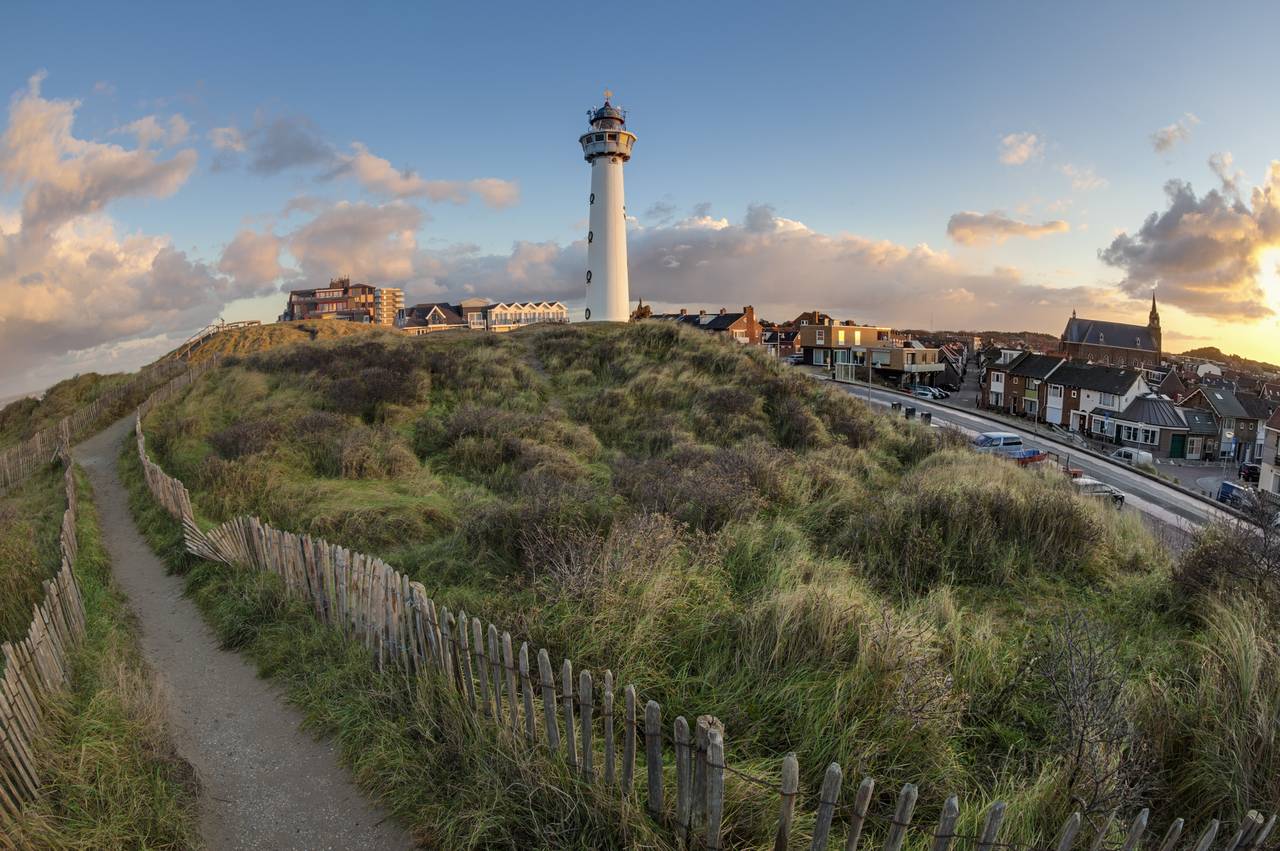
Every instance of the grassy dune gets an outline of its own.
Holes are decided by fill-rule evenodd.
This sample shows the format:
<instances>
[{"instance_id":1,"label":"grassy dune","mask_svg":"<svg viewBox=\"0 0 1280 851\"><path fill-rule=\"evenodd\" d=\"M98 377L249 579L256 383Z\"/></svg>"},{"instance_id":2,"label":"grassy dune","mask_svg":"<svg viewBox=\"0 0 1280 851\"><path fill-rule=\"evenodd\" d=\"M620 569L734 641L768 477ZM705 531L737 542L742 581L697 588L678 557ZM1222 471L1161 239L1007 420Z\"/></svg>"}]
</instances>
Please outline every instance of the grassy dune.
<instances>
[{"instance_id":1,"label":"grassy dune","mask_svg":"<svg viewBox=\"0 0 1280 851\"><path fill-rule=\"evenodd\" d=\"M212 357L256 352L268 349L297 343L332 340L349 337L384 339L399 336L397 332L378 326L342 321L309 320L247 327L218 333L192 352L188 360L193 363L203 361Z\"/></svg>"},{"instance_id":2,"label":"grassy dune","mask_svg":"<svg viewBox=\"0 0 1280 851\"><path fill-rule=\"evenodd\" d=\"M19 443L44 428L55 424L64 417L93 401L105 392L128 381L132 376L126 373L101 374L85 373L62 381L52 386L39 398L28 397L16 400L0 408L0 449Z\"/></svg>"},{"instance_id":3,"label":"grassy dune","mask_svg":"<svg viewBox=\"0 0 1280 851\"><path fill-rule=\"evenodd\" d=\"M645 323L623 327L540 327L509 335L362 336L237 356L147 421L149 444L161 464L191 487L198 515L208 523L247 513L381 556L424 583L435 600L491 619L585 668L611 668L674 714L714 713L725 722L730 757L736 766L772 778L781 753L797 751L806 788L814 791L827 761L874 775L885 791L911 780L922 787L917 819L933 820L946 794L959 792L968 812L996 796L1010 802L1009 836L1042 839L1075 807L1101 814L1118 804L1152 803L1157 823L1173 816L1230 818L1280 799L1280 753L1275 742L1280 673L1273 623L1244 596L1183 595L1171 579L1171 562L1134 517L1076 497L1065 481L971 454L942 431L878 417L858 402L743 349L685 330ZM339 660L307 670L284 659L269 665L340 735L364 728L329 711L317 680L331 685ZM774 800L731 783L731 834L742 844L765 842ZM260 642L276 628L271 605L219 621L238 643ZM415 806L441 806L420 788Z\"/></svg>"},{"instance_id":4,"label":"grassy dune","mask_svg":"<svg viewBox=\"0 0 1280 851\"><path fill-rule=\"evenodd\" d=\"M0 836L0 846L28 849L84 849L123 848L186 849L199 847L195 808L195 778L173 749L165 727L162 701L141 658L126 603L113 586L89 486L83 476L78 476L80 515L78 525L79 556L74 567L86 606L87 640L71 654L71 682L67 692L48 706L45 736L37 744L36 763L41 768L41 797L26 807L23 819ZM33 477L16 498L32 499L40 491L41 501L62 510L62 477L60 471ZM42 578L56 570L57 526L54 522L52 553L40 550ZM0 562L0 581L9 582L13 562ZM0 597L8 611L11 600L7 593Z\"/></svg>"}]
</instances>

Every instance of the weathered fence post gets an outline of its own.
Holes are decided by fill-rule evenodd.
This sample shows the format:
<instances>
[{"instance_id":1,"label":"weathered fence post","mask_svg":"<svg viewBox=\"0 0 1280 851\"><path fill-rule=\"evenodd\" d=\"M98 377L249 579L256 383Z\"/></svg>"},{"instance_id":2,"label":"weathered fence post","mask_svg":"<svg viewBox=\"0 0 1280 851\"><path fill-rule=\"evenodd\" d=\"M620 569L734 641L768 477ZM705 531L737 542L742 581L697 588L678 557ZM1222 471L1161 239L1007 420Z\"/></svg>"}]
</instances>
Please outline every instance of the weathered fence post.
<instances>
[{"instance_id":1,"label":"weathered fence post","mask_svg":"<svg viewBox=\"0 0 1280 851\"><path fill-rule=\"evenodd\" d=\"M811 851L825 851L829 836L835 808L838 802L842 781L842 769L838 763L833 762L828 765L820 789L818 810L810 846Z\"/></svg>"},{"instance_id":2,"label":"weathered fence post","mask_svg":"<svg viewBox=\"0 0 1280 851\"><path fill-rule=\"evenodd\" d=\"M994 846L1005 815L1006 803L997 801L991 806L984 824L979 843L976 851L989 851Z\"/></svg>"},{"instance_id":3,"label":"weathered fence post","mask_svg":"<svg viewBox=\"0 0 1280 851\"><path fill-rule=\"evenodd\" d=\"M1194 851L1208 851L1218 832L1220 825L1220 821L1215 819L1211 821L1202 834L1195 847Z\"/></svg>"},{"instance_id":4,"label":"weathered fence post","mask_svg":"<svg viewBox=\"0 0 1280 851\"><path fill-rule=\"evenodd\" d=\"M589 670L582 670L579 675L579 694L581 742L581 776L590 784L594 779L594 770L593 759L594 755L592 735L593 731L593 681Z\"/></svg>"},{"instance_id":5,"label":"weathered fence post","mask_svg":"<svg viewBox=\"0 0 1280 851\"><path fill-rule=\"evenodd\" d=\"M855 797L855 801L851 815L845 846L845 851L856 851L865 822L871 798L874 792L875 782L872 777L865 777L861 782Z\"/></svg>"},{"instance_id":6,"label":"weathered fence post","mask_svg":"<svg viewBox=\"0 0 1280 851\"><path fill-rule=\"evenodd\" d=\"M660 821L664 811L662 773L661 737L661 710L657 701L649 700L646 705L644 730L646 746L646 759L648 802L649 812Z\"/></svg>"},{"instance_id":7,"label":"weathered fence post","mask_svg":"<svg viewBox=\"0 0 1280 851\"><path fill-rule=\"evenodd\" d=\"M958 798L953 795L946 799L934 836L930 851L948 851L955 834L955 826L959 815Z\"/></svg>"},{"instance_id":8,"label":"weathered fence post","mask_svg":"<svg viewBox=\"0 0 1280 851\"><path fill-rule=\"evenodd\" d=\"M554 675L546 648L538 650L538 659L547 743L549 749L553 754L559 750L560 745L556 715L556 699Z\"/></svg>"},{"instance_id":9,"label":"weathered fence post","mask_svg":"<svg viewBox=\"0 0 1280 851\"><path fill-rule=\"evenodd\" d=\"M530 668L527 642L522 642L519 653L519 665L525 720L526 739L532 745L536 740L536 722L530 673Z\"/></svg>"},{"instance_id":10,"label":"weathered fence post","mask_svg":"<svg viewBox=\"0 0 1280 851\"><path fill-rule=\"evenodd\" d=\"M494 703L494 720L500 728L503 721L501 663L499 652L498 630L494 624L490 623L488 630L488 647L490 674Z\"/></svg>"},{"instance_id":11,"label":"weathered fence post","mask_svg":"<svg viewBox=\"0 0 1280 851\"><path fill-rule=\"evenodd\" d=\"M1181 834L1185 823L1182 818L1176 818L1170 825L1157 851L1172 851L1173 848Z\"/></svg>"},{"instance_id":12,"label":"weathered fence post","mask_svg":"<svg viewBox=\"0 0 1280 851\"><path fill-rule=\"evenodd\" d=\"M615 772L616 757L615 752L614 701L614 685L612 672L606 669L604 676L604 692L602 696L602 726L604 745L604 781L607 787L612 787L616 781Z\"/></svg>"},{"instance_id":13,"label":"weathered fence post","mask_svg":"<svg viewBox=\"0 0 1280 851\"><path fill-rule=\"evenodd\" d=\"M708 747L707 802L707 827L706 840L708 849L721 849L721 830L723 815L724 783L725 759L723 737L719 724L711 728Z\"/></svg>"},{"instance_id":14,"label":"weathered fence post","mask_svg":"<svg viewBox=\"0 0 1280 851\"><path fill-rule=\"evenodd\" d=\"M576 750L576 735L574 719L574 692L572 672L572 663L566 658L562 664L561 680L562 694L562 708L565 731L565 742L566 760L571 769L576 769L578 764Z\"/></svg>"},{"instance_id":15,"label":"weathered fence post","mask_svg":"<svg viewBox=\"0 0 1280 851\"><path fill-rule=\"evenodd\" d=\"M1065 821L1056 839L1054 847L1055 851L1069 851L1082 824L1082 816L1081 812L1075 812Z\"/></svg>"},{"instance_id":16,"label":"weathered fence post","mask_svg":"<svg viewBox=\"0 0 1280 851\"><path fill-rule=\"evenodd\" d=\"M1232 839L1223 851L1236 851L1247 846L1254 831L1261 826L1261 817L1256 810L1249 810Z\"/></svg>"},{"instance_id":17,"label":"weathered fence post","mask_svg":"<svg viewBox=\"0 0 1280 851\"><path fill-rule=\"evenodd\" d=\"M518 736L520 727L515 663L510 632L502 632L502 643L503 665L505 671L505 678L507 687L509 710L509 722L513 736Z\"/></svg>"},{"instance_id":18,"label":"weathered fence post","mask_svg":"<svg viewBox=\"0 0 1280 851\"><path fill-rule=\"evenodd\" d=\"M474 673L480 684L480 699L484 716L493 718L489 694L489 680L484 641L484 630L479 616L471 619L473 642L474 664Z\"/></svg>"},{"instance_id":19,"label":"weathered fence post","mask_svg":"<svg viewBox=\"0 0 1280 851\"><path fill-rule=\"evenodd\" d=\"M633 786L637 732L637 699L634 685L627 685L624 691L624 745L621 772L621 783L623 795L627 795L631 793Z\"/></svg>"},{"instance_id":20,"label":"weathered fence post","mask_svg":"<svg viewBox=\"0 0 1280 851\"><path fill-rule=\"evenodd\" d=\"M688 846L690 838L690 828L692 793L690 733L688 724L684 716L677 716L674 725L674 736L677 789L676 822L678 838L682 846Z\"/></svg>"},{"instance_id":21,"label":"weathered fence post","mask_svg":"<svg viewBox=\"0 0 1280 851\"><path fill-rule=\"evenodd\" d=\"M463 675L463 679L466 687L466 694L472 709L474 713L478 708L477 698L473 676L469 628L469 620L464 610L458 617L458 629L460 641L459 660Z\"/></svg>"},{"instance_id":22,"label":"weathered fence post","mask_svg":"<svg viewBox=\"0 0 1280 851\"><path fill-rule=\"evenodd\" d=\"M1135 818L1130 827L1122 847L1122 851L1135 851L1146 828L1149 816L1149 810L1144 807Z\"/></svg>"},{"instance_id":23,"label":"weathered fence post","mask_svg":"<svg viewBox=\"0 0 1280 851\"><path fill-rule=\"evenodd\" d=\"M918 795L917 787L913 784L907 783L901 789L898 799L893 822L884 847L884 851L900 851L906 836L907 830L912 818ZM989 849L981 848L978 851L989 851Z\"/></svg>"},{"instance_id":24,"label":"weathered fence post","mask_svg":"<svg viewBox=\"0 0 1280 851\"><path fill-rule=\"evenodd\" d=\"M781 802L778 827L775 836L774 851L786 851L790 835L799 785L799 774L798 761L795 753L789 753L782 762L780 793Z\"/></svg>"}]
</instances>

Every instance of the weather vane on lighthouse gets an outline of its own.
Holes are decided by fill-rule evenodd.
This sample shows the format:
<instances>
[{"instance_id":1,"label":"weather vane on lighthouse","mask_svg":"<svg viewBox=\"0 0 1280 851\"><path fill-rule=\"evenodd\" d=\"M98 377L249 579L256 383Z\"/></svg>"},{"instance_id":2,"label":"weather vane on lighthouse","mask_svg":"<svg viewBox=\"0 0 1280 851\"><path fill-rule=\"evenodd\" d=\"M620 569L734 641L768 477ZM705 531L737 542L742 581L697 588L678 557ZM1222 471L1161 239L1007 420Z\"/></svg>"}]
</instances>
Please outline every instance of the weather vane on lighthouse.
<instances>
[{"instance_id":1,"label":"weather vane on lighthouse","mask_svg":"<svg viewBox=\"0 0 1280 851\"><path fill-rule=\"evenodd\" d=\"M630 316L623 167L630 158L636 136L626 129L626 112L610 104L613 92L606 88L604 105L588 112L590 129L579 138L585 159L592 167L591 190L589 198L589 229L587 237L586 303L585 320L590 321L626 321Z\"/></svg>"}]
</instances>

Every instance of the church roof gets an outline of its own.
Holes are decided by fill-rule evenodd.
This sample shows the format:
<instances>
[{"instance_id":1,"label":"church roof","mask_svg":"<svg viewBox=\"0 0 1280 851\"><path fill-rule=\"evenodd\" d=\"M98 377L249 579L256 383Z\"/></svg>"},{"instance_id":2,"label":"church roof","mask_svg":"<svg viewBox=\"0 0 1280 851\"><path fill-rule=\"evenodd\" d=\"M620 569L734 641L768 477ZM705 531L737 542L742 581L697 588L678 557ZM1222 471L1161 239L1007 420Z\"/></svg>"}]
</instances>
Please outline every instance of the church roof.
<instances>
[{"instance_id":1,"label":"church roof","mask_svg":"<svg viewBox=\"0 0 1280 851\"><path fill-rule=\"evenodd\" d=\"M1159 351L1148 326L1072 317L1068 322L1062 336L1062 342L1134 349L1155 352Z\"/></svg>"}]
</instances>

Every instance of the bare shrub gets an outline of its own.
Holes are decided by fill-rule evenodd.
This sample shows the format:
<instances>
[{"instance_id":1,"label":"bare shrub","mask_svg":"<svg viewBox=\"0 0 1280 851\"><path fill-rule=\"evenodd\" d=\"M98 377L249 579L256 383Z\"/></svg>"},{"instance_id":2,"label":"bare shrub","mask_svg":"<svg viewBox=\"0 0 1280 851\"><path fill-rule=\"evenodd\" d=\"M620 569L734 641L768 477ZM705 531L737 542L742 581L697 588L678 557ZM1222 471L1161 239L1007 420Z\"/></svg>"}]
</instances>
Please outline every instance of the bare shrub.
<instances>
[{"instance_id":1,"label":"bare shrub","mask_svg":"<svg viewBox=\"0 0 1280 851\"><path fill-rule=\"evenodd\" d=\"M628 516L613 524L605 535L587 528L569 528L554 532L541 526L522 530L520 547L525 553L536 554L537 567L557 596L573 598L589 602L592 594L611 582L622 580L655 568L680 548L684 533L682 527L666 515L645 512Z\"/></svg>"},{"instance_id":2,"label":"bare shrub","mask_svg":"<svg viewBox=\"0 0 1280 851\"><path fill-rule=\"evenodd\" d=\"M278 422L262 419L256 419L235 423L208 436L208 442L222 458L233 459L263 451L269 447L284 431Z\"/></svg>"},{"instance_id":3,"label":"bare shrub","mask_svg":"<svg viewBox=\"0 0 1280 851\"><path fill-rule=\"evenodd\" d=\"M647 510L669 514L692 527L706 531L714 531L732 520L746 517L760 509L764 503L762 494L752 481L755 476L766 482L771 471L760 469L744 451L730 448L716 448L684 443L660 458L640 460L624 459L615 465L615 487L631 501Z\"/></svg>"},{"instance_id":4,"label":"bare shrub","mask_svg":"<svg viewBox=\"0 0 1280 851\"><path fill-rule=\"evenodd\" d=\"M1249 509L1244 516L1214 521L1196 532L1192 545L1184 553L1175 572L1175 581L1186 591L1195 593L1226 585L1263 595L1273 604L1280 600L1280 527L1275 510L1264 504L1258 504Z\"/></svg>"},{"instance_id":5,"label":"bare shrub","mask_svg":"<svg viewBox=\"0 0 1280 851\"><path fill-rule=\"evenodd\" d=\"M900 722L904 721L912 728L950 729L958 725L963 707L952 677L944 664L933 627L925 621L885 609L878 618L871 618L864 623L859 644L859 662L881 685L886 703Z\"/></svg>"},{"instance_id":6,"label":"bare shrub","mask_svg":"<svg viewBox=\"0 0 1280 851\"><path fill-rule=\"evenodd\" d=\"M1145 751L1130 720L1131 706L1126 698L1124 678L1116 663L1119 647L1116 639L1082 613L1070 613L1054 625L1035 669L1054 713L1052 746L1064 767L1065 797L1086 815L1106 813L1116 808L1138 803L1141 797L1141 782L1148 766Z\"/></svg>"}]
</instances>

